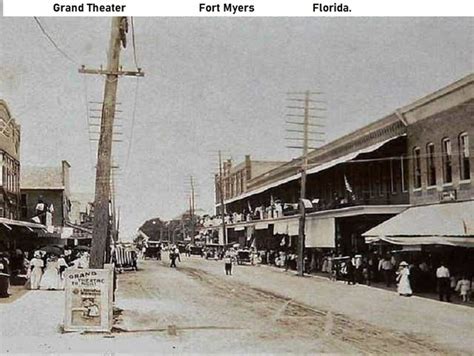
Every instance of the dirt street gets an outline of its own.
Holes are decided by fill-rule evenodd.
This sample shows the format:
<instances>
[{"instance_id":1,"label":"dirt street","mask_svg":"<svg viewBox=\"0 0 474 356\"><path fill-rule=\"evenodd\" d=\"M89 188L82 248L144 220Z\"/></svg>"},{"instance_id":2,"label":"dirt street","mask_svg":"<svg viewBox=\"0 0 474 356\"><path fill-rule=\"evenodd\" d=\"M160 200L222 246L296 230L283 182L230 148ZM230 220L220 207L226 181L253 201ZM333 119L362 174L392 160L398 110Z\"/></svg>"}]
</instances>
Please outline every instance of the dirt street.
<instances>
[{"instance_id":1,"label":"dirt street","mask_svg":"<svg viewBox=\"0 0 474 356\"><path fill-rule=\"evenodd\" d=\"M224 276L222 262L204 260L192 257L184 259L177 269L169 268L167 262L147 261L141 264L145 271L121 275L118 299L124 301L117 303L123 310L117 330L123 329L135 333L159 333L162 337L175 338L174 347L181 352L270 352L313 353L317 352L389 354L398 353L433 354L449 354L466 353L466 349L454 347L434 339L421 330L417 333L391 329L337 312L337 294L332 301L336 310L330 310L306 304L293 296L289 297L285 290L292 287L293 280L298 279L287 273L284 277L291 281L287 286L281 285L276 291L266 288L265 283L274 279L277 272L265 267L238 266L234 271L234 276ZM249 278L254 275L254 283L248 283L241 278L244 274ZM346 286L340 284L340 292L344 292ZM304 282L315 283L308 277ZM368 298L364 303L372 303ZM262 287L254 286L260 282ZM414 313L413 318L419 317Z\"/></svg>"}]
</instances>

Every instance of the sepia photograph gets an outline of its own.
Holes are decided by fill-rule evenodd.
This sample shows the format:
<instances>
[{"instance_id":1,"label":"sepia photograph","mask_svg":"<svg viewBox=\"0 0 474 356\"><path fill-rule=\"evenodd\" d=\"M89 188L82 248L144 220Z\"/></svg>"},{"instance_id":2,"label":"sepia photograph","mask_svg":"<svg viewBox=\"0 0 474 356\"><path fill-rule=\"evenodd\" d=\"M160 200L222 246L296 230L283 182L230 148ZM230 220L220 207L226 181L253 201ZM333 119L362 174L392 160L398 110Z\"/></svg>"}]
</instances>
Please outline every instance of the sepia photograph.
<instances>
[{"instance_id":1,"label":"sepia photograph","mask_svg":"<svg viewBox=\"0 0 474 356\"><path fill-rule=\"evenodd\" d=\"M200 354L473 355L474 347L474 22L470 17L134 17L113 15L109 17L0 17L0 354L85 354L116 355Z\"/></svg>"}]
</instances>

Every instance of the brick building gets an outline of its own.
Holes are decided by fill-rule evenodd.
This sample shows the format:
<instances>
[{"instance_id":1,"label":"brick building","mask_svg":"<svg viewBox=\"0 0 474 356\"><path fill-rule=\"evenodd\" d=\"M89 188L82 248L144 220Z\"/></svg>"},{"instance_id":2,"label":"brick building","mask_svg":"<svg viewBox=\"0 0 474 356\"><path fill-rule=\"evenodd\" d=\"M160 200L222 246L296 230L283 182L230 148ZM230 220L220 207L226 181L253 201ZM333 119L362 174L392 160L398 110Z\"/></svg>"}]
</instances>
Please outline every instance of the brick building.
<instances>
[{"instance_id":1,"label":"brick building","mask_svg":"<svg viewBox=\"0 0 474 356\"><path fill-rule=\"evenodd\" d=\"M0 185L1 189L0 200L0 217L11 219L19 219L20 186L19 182L20 176L20 127L12 116L8 107L5 101L0 100L0 165L1 169L0 176Z\"/></svg>"},{"instance_id":2,"label":"brick building","mask_svg":"<svg viewBox=\"0 0 474 356\"><path fill-rule=\"evenodd\" d=\"M284 162L276 161L261 161L251 160L250 155L246 155L244 161L234 166L232 160L229 159L223 162L222 169L222 177L217 174L215 176L215 196L216 204L219 204L221 198L220 195L220 178L222 178L222 193L225 200L233 198L247 192L249 182L255 177L262 176L267 172L281 165Z\"/></svg>"},{"instance_id":3,"label":"brick building","mask_svg":"<svg viewBox=\"0 0 474 356\"><path fill-rule=\"evenodd\" d=\"M405 211L412 205L429 204L448 201L469 201L473 199L471 180L473 175L472 148L473 124L473 74L393 112L385 117L323 146L310 153L307 181L307 198L313 201L313 207L307 212L306 247L321 250L329 249L344 254L368 251L363 233ZM296 247L296 236L298 232L298 211L285 208L297 205L300 193L299 158L274 168L259 176L255 176L246 181L246 190L225 199L226 211L231 215L246 216L238 221L229 217L227 227L228 242L251 243L259 249L278 249L284 245L292 249ZM282 205L281 214L275 214L273 210L274 205ZM259 216L254 216L257 209L265 212ZM286 235L285 242L280 238Z\"/></svg>"},{"instance_id":4,"label":"brick building","mask_svg":"<svg viewBox=\"0 0 474 356\"><path fill-rule=\"evenodd\" d=\"M400 109L400 113L408 123L407 136L407 149L412 158L412 163L410 167L410 201L411 205L430 204L448 200L469 200L474 198L474 188L471 182L474 175L474 163L473 159L474 143L474 75L471 75L406 107Z\"/></svg>"},{"instance_id":5,"label":"brick building","mask_svg":"<svg viewBox=\"0 0 474 356\"><path fill-rule=\"evenodd\" d=\"M421 250L429 249L429 246L450 246L450 248L438 248L436 252L443 251L444 257L455 256L459 260L461 256L474 259L471 249L465 250L460 254L456 247L470 248L474 247L474 187L472 183L474 175L474 144L474 75L472 74L413 103L398 110L398 114L407 124L407 152L410 156L409 175L410 208L398 216L365 233L368 241L382 240L393 244L417 246Z\"/></svg>"}]
</instances>

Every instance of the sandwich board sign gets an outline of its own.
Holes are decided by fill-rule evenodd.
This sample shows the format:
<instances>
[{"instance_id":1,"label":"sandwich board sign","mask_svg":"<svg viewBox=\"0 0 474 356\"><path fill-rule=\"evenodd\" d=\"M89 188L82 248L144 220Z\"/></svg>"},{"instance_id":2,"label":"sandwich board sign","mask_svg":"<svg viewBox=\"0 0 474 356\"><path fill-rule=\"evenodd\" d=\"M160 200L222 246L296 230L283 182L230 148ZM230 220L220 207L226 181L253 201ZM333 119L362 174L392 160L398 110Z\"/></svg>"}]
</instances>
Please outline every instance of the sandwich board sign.
<instances>
[{"instance_id":1,"label":"sandwich board sign","mask_svg":"<svg viewBox=\"0 0 474 356\"><path fill-rule=\"evenodd\" d=\"M105 269L69 269L65 271L65 297L66 299L65 308L64 331L93 331L110 332L112 328L113 318L113 268L107 268Z\"/></svg>"}]
</instances>

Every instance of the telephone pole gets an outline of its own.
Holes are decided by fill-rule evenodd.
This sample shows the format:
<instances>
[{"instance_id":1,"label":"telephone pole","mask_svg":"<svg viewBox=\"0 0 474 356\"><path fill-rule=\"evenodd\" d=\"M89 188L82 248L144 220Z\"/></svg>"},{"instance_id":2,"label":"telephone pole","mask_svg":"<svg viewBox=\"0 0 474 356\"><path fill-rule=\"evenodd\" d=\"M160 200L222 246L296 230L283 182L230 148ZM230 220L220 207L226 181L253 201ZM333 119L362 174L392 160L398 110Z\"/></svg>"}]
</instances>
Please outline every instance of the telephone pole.
<instances>
[{"instance_id":1,"label":"telephone pole","mask_svg":"<svg viewBox=\"0 0 474 356\"><path fill-rule=\"evenodd\" d=\"M219 159L219 184L220 195L219 193L220 198L221 218L222 222L223 236L223 244L226 245L227 243L227 236L225 220L225 213L224 196L223 185L222 174L223 176L222 167L222 159L221 152L219 149L218 153Z\"/></svg>"},{"instance_id":2,"label":"telephone pole","mask_svg":"<svg viewBox=\"0 0 474 356\"><path fill-rule=\"evenodd\" d=\"M91 268L103 268L108 242L110 238L108 226L110 219L110 185L112 162L112 150L114 122L116 107L116 99L119 75L143 76L143 73L137 68L137 72L130 71L126 72L122 71L120 64L120 57L121 45L126 46L126 32L128 32L128 22L126 17L114 17L112 19L110 40L109 45L107 69L93 70L87 69L83 66L79 70L80 73L89 74L98 74L106 76L104 92L104 98L101 113L100 135L99 140L96 171L94 214L91 254L90 265Z\"/></svg>"},{"instance_id":3,"label":"telephone pole","mask_svg":"<svg viewBox=\"0 0 474 356\"><path fill-rule=\"evenodd\" d=\"M312 139L308 136L311 134L323 135L323 132L310 131L309 127L323 127L323 125L315 123L311 123L309 119L321 119L321 116L314 115L310 115L310 110L325 110L325 108L310 107L310 103L321 103L321 101L313 100L310 98L311 94L323 94L319 92L315 93L308 91L301 93L289 93L287 94L299 95L303 94L304 98L289 99L290 101L303 102L303 107L297 106L287 106L287 108L301 110L303 110L303 115L299 114L288 114L287 116L294 118L303 118L303 122L287 121L288 124L301 125L303 130L293 129L286 130L289 132L298 133L302 133L304 137L289 137L288 140L302 141L302 146L288 146L286 147L302 149L302 153L300 170L301 174L300 189L300 194L299 209L300 213L298 239L298 254L297 273L300 277L304 275L305 239L306 209L305 205L306 195L306 182L308 162L308 153L310 148L313 149L316 147L310 147L308 142L313 141L321 142L321 139Z\"/></svg>"},{"instance_id":4,"label":"telephone pole","mask_svg":"<svg viewBox=\"0 0 474 356\"><path fill-rule=\"evenodd\" d=\"M300 198L299 207L300 213L298 241L298 257L297 272L299 276L304 276L304 265L305 243L305 217L306 219L304 200L306 197L306 173L308 160L307 156L308 152L308 118L309 112L308 108L309 98L309 93L308 90L305 94L304 105L303 133L303 150L301 170L301 177Z\"/></svg>"},{"instance_id":5,"label":"telephone pole","mask_svg":"<svg viewBox=\"0 0 474 356\"><path fill-rule=\"evenodd\" d=\"M191 238L191 244L194 245L195 241L195 218L194 214L195 210L195 196L194 183L193 176L190 176L191 193L190 198L190 218L191 226L190 230Z\"/></svg>"}]
</instances>

